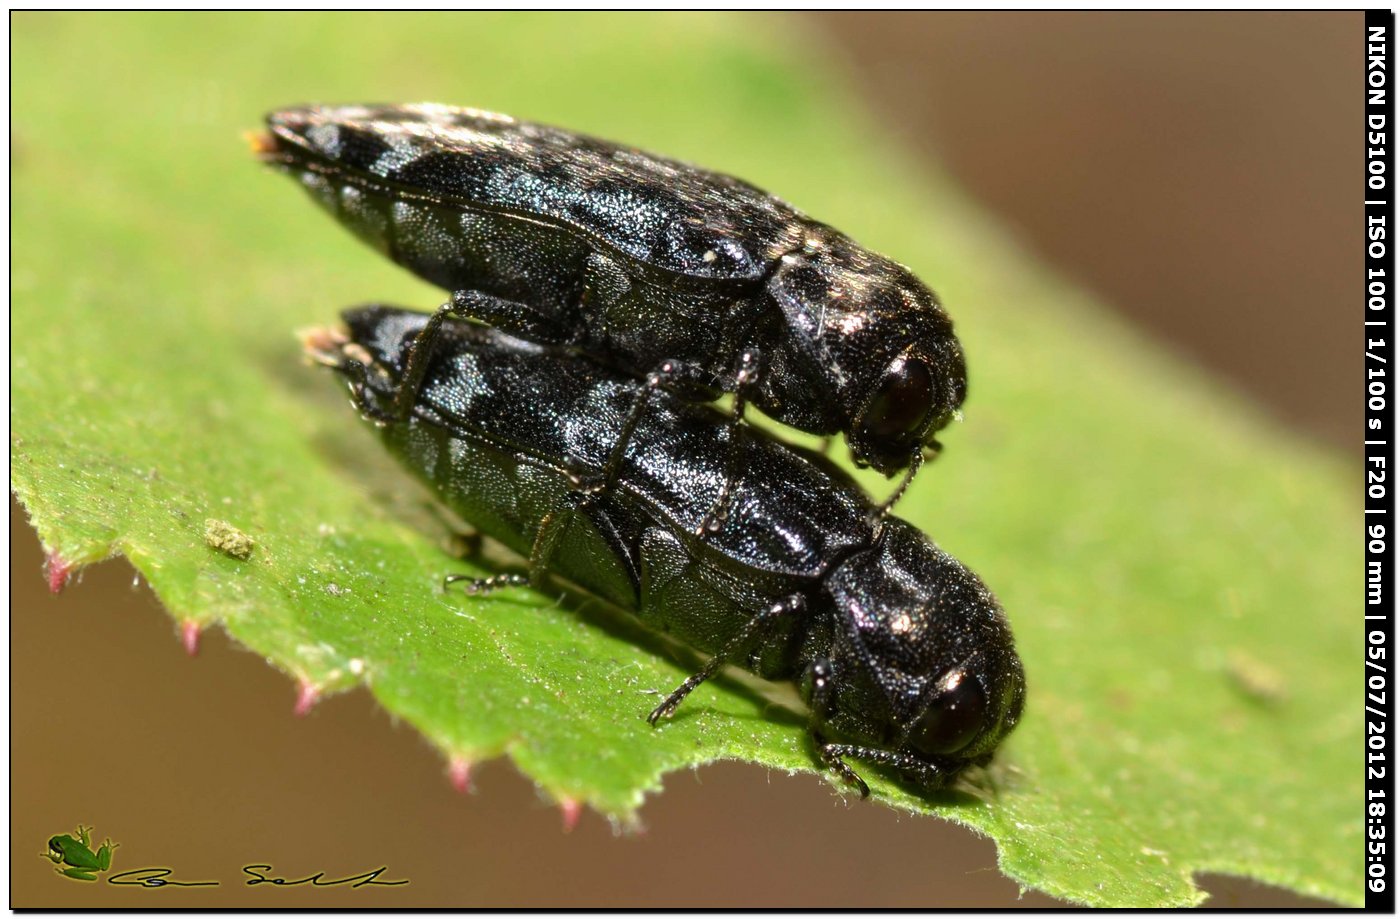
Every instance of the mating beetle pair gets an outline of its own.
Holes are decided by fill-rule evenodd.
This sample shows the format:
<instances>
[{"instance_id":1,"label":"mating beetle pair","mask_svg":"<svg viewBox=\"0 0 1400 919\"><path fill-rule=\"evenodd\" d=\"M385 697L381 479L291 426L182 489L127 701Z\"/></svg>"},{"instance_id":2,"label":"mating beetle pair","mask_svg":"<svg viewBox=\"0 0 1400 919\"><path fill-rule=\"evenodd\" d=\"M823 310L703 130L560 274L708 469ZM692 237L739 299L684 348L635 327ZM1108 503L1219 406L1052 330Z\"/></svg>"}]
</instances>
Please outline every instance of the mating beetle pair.
<instances>
[{"instance_id":1,"label":"mating beetle pair","mask_svg":"<svg viewBox=\"0 0 1400 919\"><path fill-rule=\"evenodd\" d=\"M424 105L293 109L272 114L257 152L293 175L334 215L394 260L454 293L433 316L378 308L348 312L349 338L319 332L308 344L312 353L349 377L361 412L384 425L389 445L469 521L530 557L533 578L556 571L715 656L651 715L653 723L724 663L738 663L769 679L798 679L812 708L812 734L821 760L866 793L846 757L886 764L926 785L943 785L966 763L984 760L1019 717L1025 686L1004 617L981 581L908 525L886 514L965 395L964 359L947 317L929 291L906 270L744 182L590 138L473 110ZM821 457L742 432L738 423L747 400L778 420L815 433L845 432L857 462L906 478L885 506L873 507L847 478ZM694 402L735 391L736 409L727 421ZM525 346L460 319L476 319L536 344Z\"/></svg>"}]
</instances>

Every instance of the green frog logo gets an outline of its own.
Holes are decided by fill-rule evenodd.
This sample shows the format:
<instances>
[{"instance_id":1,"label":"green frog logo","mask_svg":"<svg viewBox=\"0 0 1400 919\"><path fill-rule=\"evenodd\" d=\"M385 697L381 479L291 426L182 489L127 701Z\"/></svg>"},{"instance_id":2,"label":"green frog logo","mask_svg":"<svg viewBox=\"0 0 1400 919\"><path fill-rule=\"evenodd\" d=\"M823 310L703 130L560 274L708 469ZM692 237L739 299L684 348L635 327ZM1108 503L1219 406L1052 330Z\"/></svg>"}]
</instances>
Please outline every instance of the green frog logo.
<instances>
[{"instance_id":1,"label":"green frog logo","mask_svg":"<svg viewBox=\"0 0 1400 919\"><path fill-rule=\"evenodd\" d=\"M48 841L48 851L39 854L55 863L57 873L76 880L95 881L98 873L107 871L111 866L113 850L117 847L108 837L95 852L91 847L90 828L79 825L77 829L77 838L66 834L52 836Z\"/></svg>"}]
</instances>

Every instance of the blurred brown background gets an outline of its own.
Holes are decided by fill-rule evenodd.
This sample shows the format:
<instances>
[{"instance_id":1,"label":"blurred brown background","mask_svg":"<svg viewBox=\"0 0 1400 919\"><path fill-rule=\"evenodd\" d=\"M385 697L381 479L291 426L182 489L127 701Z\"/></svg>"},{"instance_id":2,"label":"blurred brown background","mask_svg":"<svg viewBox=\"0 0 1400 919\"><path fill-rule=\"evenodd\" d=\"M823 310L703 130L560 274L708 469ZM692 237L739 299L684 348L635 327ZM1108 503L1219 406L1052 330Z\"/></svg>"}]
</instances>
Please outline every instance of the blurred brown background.
<instances>
[{"instance_id":1,"label":"blurred brown background","mask_svg":"<svg viewBox=\"0 0 1400 919\"><path fill-rule=\"evenodd\" d=\"M822 781L729 764L674 776L643 812L645 834L621 838L593 814L566 836L558 817L509 766L480 766L472 797L452 792L437 755L409 729L396 726L361 693L333 698L305 719L292 718L293 685L215 631L194 661L184 657L169 619L122 561L99 565L55 599L44 591L38 542L15 511L12 599L12 712L11 906L255 906L1045 906L1053 900L1020 892L994 869L994 847L949 824L841 801ZM1361 14L1072 14L818 14L809 18L900 141L943 162L1037 250L1160 337L1250 393L1286 424L1350 450L1361 410L1352 397L1359 232ZM82 820L118 837L119 868L172 863L183 880L220 879L221 888L137 890L58 882L38 853L46 838ZM319 870L347 874L386 865L408 888L246 889L237 867L267 861L290 877ZM1300 905L1304 900L1238 880L1209 878L1214 905ZM188 847L190 825L204 833L203 845Z\"/></svg>"},{"instance_id":2,"label":"blurred brown background","mask_svg":"<svg viewBox=\"0 0 1400 919\"><path fill-rule=\"evenodd\" d=\"M1287 423L1347 450L1361 449L1360 348L1361 172L1360 13L1169 13L818 14L813 17L848 54L869 101L913 148L941 160L971 192L1023 233L1024 241L1141 325L1246 391Z\"/></svg>"}]
</instances>

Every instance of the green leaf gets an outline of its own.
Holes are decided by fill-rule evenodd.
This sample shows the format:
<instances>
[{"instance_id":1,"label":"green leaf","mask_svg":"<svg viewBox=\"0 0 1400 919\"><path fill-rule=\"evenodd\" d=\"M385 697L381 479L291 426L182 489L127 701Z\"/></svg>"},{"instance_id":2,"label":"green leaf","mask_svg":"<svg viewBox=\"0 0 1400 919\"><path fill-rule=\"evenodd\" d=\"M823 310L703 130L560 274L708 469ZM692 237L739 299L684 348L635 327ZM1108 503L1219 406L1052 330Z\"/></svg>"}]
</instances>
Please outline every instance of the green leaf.
<instances>
[{"instance_id":1,"label":"green leaf","mask_svg":"<svg viewBox=\"0 0 1400 919\"><path fill-rule=\"evenodd\" d=\"M989 770L958 793L925 800L886 782L872 781L878 801L960 821L998 841L1002 869L1023 884L1084 904L1146 906L1197 903L1193 871L1237 873L1353 905L1361 902L1360 746L1357 498L1340 462L1266 422L1242 399L1138 337L1023 251L941 176L916 171L825 67L821 47L798 48L791 19L708 16L72 16L20 13L13 18L12 483L48 548L70 566L126 554L180 621L222 627L303 684L328 694L366 681L377 700L451 757L471 761L505 754L549 793L627 819L667 771L728 757L811 771L800 718L768 706L765 688L730 678L701 687L673 723L653 731L642 716L697 663L598 606L517 592L487 600L442 595L437 578L465 567L444 550L447 531L417 487L386 458L329 375L301 366L293 329L331 321L341 307L370 299L433 307L441 297L350 239L280 177L259 169L238 137L269 109L303 101L437 100L477 105L633 142L748 177L912 266L950 304L968 348L973 384L966 422L948 434L946 454L919 479L900 510L986 578L1011 614L1030 683L1028 715Z\"/></svg>"}]
</instances>

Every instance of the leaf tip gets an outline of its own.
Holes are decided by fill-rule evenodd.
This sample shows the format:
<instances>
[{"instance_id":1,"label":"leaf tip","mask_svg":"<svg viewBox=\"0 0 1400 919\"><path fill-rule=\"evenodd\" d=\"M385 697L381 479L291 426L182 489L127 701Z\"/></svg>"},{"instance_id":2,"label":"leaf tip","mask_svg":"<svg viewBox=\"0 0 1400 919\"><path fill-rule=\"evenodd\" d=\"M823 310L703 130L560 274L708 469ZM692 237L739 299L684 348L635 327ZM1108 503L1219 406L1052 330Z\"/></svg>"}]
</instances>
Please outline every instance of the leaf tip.
<instances>
[{"instance_id":1,"label":"leaf tip","mask_svg":"<svg viewBox=\"0 0 1400 919\"><path fill-rule=\"evenodd\" d=\"M453 757L450 761L448 769L449 780L453 788L459 793L466 794L473 790L470 783L472 765L470 761L462 757Z\"/></svg>"},{"instance_id":2,"label":"leaf tip","mask_svg":"<svg viewBox=\"0 0 1400 919\"><path fill-rule=\"evenodd\" d=\"M57 550L48 552L45 567L48 586L51 593L58 594L63 590L73 570L71 563L62 556Z\"/></svg>"},{"instance_id":3,"label":"leaf tip","mask_svg":"<svg viewBox=\"0 0 1400 919\"><path fill-rule=\"evenodd\" d=\"M581 803L575 799L569 798L561 798L558 804L561 812L563 832L570 833L578 824L582 809Z\"/></svg>"},{"instance_id":4,"label":"leaf tip","mask_svg":"<svg viewBox=\"0 0 1400 919\"><path fill-rule=\"evenodd\" d=\"M320 698L320 691L318 687L306 680L299 682L298 693L293 712L296 717L305 717L316 705Z\"/></svg>"},{"instance_id":5,"label":"leaf tip","mask_svg":"<svg viewBox=\"0 0 1400 919\"><path fill-rule=\"evenodd\" d=\"M187 654L191 657L197 657L201 632L201 626L196 620L186 620L181 623L180 629L182 644Z\"/></svg>"}]
</instances>

